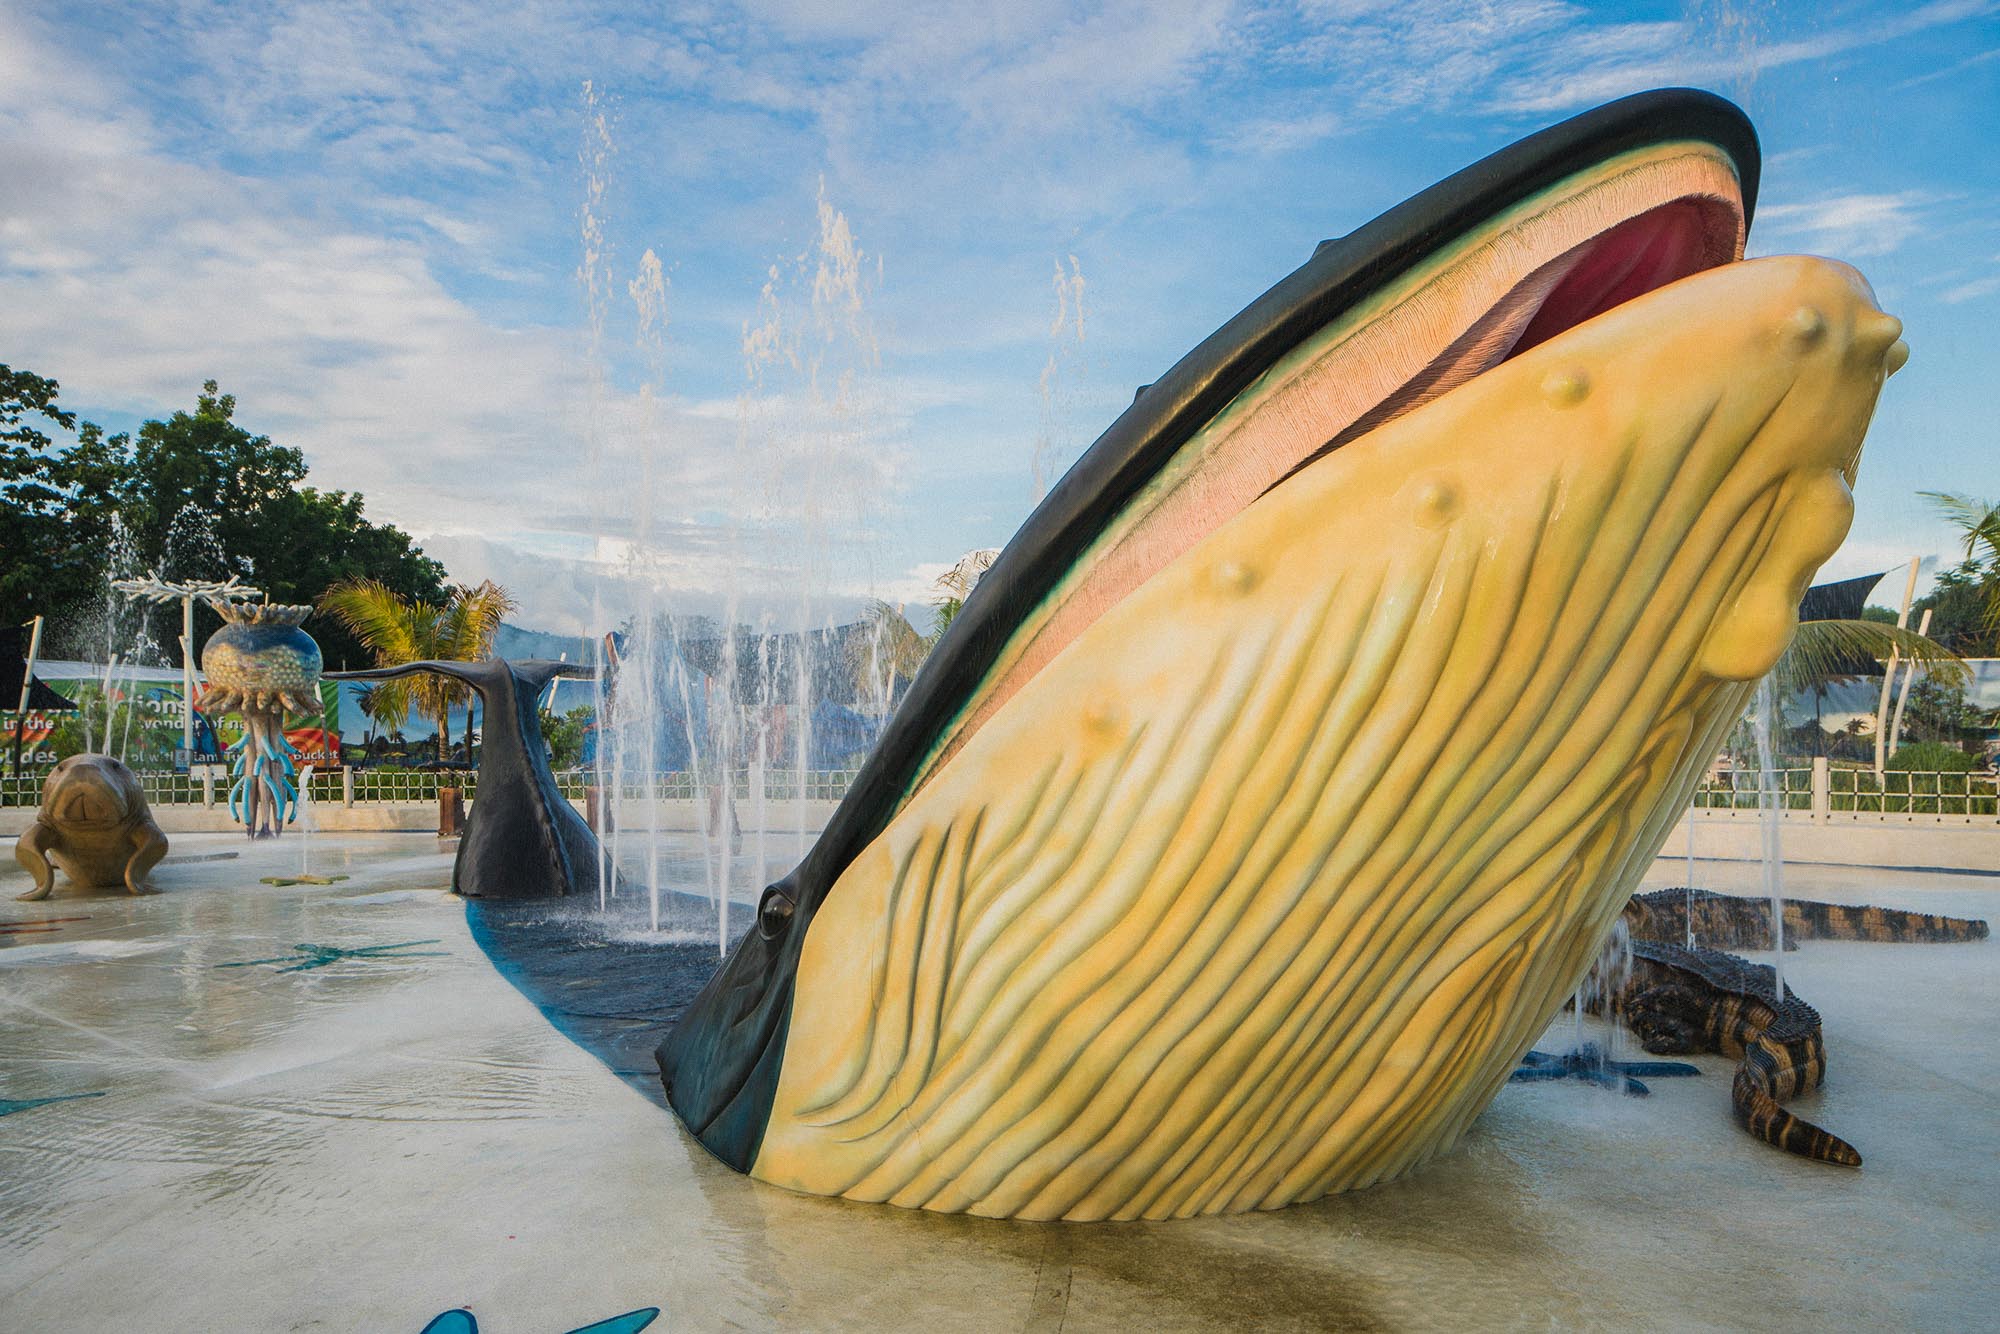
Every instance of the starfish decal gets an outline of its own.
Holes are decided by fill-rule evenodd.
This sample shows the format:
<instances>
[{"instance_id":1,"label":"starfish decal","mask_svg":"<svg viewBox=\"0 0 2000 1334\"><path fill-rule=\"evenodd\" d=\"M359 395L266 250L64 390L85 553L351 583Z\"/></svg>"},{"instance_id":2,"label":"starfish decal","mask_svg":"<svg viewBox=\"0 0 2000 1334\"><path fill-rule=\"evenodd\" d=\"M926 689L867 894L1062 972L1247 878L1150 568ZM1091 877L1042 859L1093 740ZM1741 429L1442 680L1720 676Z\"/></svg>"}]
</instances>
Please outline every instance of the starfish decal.
<instances>
[{"instance_id":1,"label":"starfish decal","mask_svg":"<svg viewBox=\"0 0 2000 1334\"><path fill-rule=\"evenodd\" d=\"M22 1099L0 1098L0 1117L50 1104L104 1096L104 1091L91 1092L38 1098Z\"/></svg>"},{"instance_id":2,"label":"starfish decal","mask_svg":"<svg viewBox=\"0 0 2000 1334\"><path fill-rule=\"evenodd\" d=\"M1609 1060L1595 1043L1585 1043L1582 1047L1558 1054L1530 1051L1524 1056L1522 1065L1509 1076L1510 1082L1533 1082L1572 1078L1604 1088L1620 1091L1630 1097L1647 1097L1650 1091L1640 1078L1697 1076L1700 1072L1694 1065L1677 1062L1649 1061L1630 1062Z\"/></svg>"},{"instance_id":3,"label":"starfish decal","mask_svg":"<svg viewBox=\"0 0 2000 1334\"><path fill-rule=\"evenodd\" d=\"M403 959L419 957L448 957L447 952L423 951L412 954L391 954L418 945L441 943L436 938L348 949L326 945L300 944L294 946L292 954L261 959L217 964L218 969L283 963L291 965L276 970L281 973L313 970L346 959Z\"/></svg>"}]
</instances>

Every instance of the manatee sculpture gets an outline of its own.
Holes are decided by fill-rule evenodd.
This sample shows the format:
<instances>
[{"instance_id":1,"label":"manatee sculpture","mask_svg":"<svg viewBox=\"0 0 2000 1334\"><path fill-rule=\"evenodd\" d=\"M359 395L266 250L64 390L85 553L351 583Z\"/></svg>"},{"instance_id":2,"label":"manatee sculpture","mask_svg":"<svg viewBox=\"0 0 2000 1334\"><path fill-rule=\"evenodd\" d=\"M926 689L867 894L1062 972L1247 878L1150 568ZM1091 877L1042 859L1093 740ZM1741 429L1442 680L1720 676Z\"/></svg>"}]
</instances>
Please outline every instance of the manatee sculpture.
<instances>
[{"instance_id":1,"label":"manatee sculpture","mask_svg":"<svg viewBox=\"0 0 2000 1334\"><path fill-rule=\"evenodd\" d=\"M229 807L251 838L278 836L297 813L298 793L295 784L297 751L286 737L283 725L286 712L317 714L321 707L317 692L323 659L317 643L301 627L312 606L247 603L212 597L207 602L225 621L203 646L201 661L208 688L201 705L212 711L241 713L245 724L245 735L230 749L235 780L229 794Z\"/></svg>"},{"instance_id":2,"label":"manatee sculpture","mask_svg":"<svg viewBox=\"0 0 2000 1334\"><path fill-rule=\"evenodd\" d=\"M471 685L481 696L485 719L475 796L454 861L453 890L469 898L529 898L598 893L600 853L598 839L557 788L540 728L538 700L555 678L589 676L587 667L544 660L513 661L490 659L481 661L424 660L394 666L327 674L333 680L388 680L428 671Z\"/></svg>"},{"instance_id":3,"label":"manatee sculpture","mask_svg":"<svg viewBox=\"0 0 2000 1334\"><path fill-rule=\"evenodd\" d=\"M755 924L658 1050L668 1099L697 1139L736 1169L802 1191L944 1211L1043 1219L1161 1218L1278 1207L1401 1175L1448 1147L1490 1101L1582 974L1750 693L1790 640L1801 590L1846 534L1862 436L1882 383L1908 353L1852 268L1808 257L1741 260L1760 165L1753 131L1738 109L1706 93L1668 89L1616 102L1537 134L1449 178L1319 252L1144 391L1040 505L966 602L818 843L761 901Z\"/></svg>"},{"instance_id":4,"label":"manatee sculpture","mask_svg":"<svg viewBox=\"0 0 2000 1334\"><path fill-rule=\"evenodd\" d=\"M16 897L25 901L45 900L55 890L55 870L60 869L79 893L121 887L133 895L156 893L145 878L168 852L168 839L154 820L136 774L114 756L81 753L58 762L45 781L36 821L16 841L16 858L34 877L34 888Z\"/></svg>"}]
</instances>

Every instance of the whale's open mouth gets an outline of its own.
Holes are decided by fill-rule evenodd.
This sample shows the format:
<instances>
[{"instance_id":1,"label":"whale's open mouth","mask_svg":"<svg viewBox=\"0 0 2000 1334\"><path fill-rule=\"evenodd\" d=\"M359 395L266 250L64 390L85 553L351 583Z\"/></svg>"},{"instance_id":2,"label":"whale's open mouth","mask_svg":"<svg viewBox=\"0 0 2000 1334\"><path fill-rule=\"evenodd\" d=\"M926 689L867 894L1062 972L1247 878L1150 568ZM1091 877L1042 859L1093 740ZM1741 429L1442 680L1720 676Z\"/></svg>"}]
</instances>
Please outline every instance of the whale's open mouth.
<instances>
[{"instance_id":1,"label":"whale's open mouth","mask_svg":"<svg viewBox=\"0 0 2000 1334\"><path fill-rule=\"evenodd\" d=\"M940 735L912 792L937 772L989 718L1090 625L1218 526L1321 457L1528 350L1654 290L1742 258L1748 213L1737 163L1711 142L1683 141L1648 145L1602 160L1488 217L1303 337L1193 432L1119 510L1110 513L1048 595L1024 610L994 664L949 729Z\"/></svg>"}]
</instances>

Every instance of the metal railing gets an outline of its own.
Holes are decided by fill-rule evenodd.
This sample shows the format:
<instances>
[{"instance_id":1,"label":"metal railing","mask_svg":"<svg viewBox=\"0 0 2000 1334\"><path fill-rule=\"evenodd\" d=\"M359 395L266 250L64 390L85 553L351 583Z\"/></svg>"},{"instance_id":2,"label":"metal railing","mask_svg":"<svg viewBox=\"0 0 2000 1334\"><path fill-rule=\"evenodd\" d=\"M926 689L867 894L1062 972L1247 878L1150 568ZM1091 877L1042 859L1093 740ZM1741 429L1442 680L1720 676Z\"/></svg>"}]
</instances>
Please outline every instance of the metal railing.
<instances>
[{"instance_id":1,"label":"metal railing","mask_svg":"<svg viewBox=\"0 0 2000 1334\"><path fill-rule=\"evenodd\" d=\"M1760 810L1762 803L1762 787L1759 771L1739 769L1705 777L1695 793L1692 804L1696 810ZM1790 810L1813 810L1813 769L1781 769L1773 772L1773 786L1782 796L1780 808Z\"/></svg>"},{"instance_id":2,"label":"metal railing","mask_svg":"<svg viewBox=\"0 0 2000 1334\"><path fill-rule=\"evenodd\" d=\"M352 798L354 802L434 803L443 789L458 788L471 801L476 789L476 773L469 770L409 770L394 768L353 768L352 773ZM324 772L315 771L312 781L312 795L315 802L345 800L342 769L331 769Z\"/></svg>"},{"instance_id":3,"label":"metal railing","mask_svg":"<svg viewBox=\"0 0 2000 1334\"><path fill-rule=\"evenodd\" d=\"M1879 781L1871 770L1821 766L1775 770L1774 777L1784 811L1817 818L1864 816L2000 822L2000 776L1981 772L1886 772ZM435 804L442 788L457 787L468 801L476 800L477 780L474 771L381 768L315 769L310 781L311 801L323 805L375 803ZM765 800L840 800L859 771L768 769L763 773ZM1760 809L1759 775L1752 769L1706 775L1692 798L1696 811L1754 814ZM621 801L692 800L707 793L713 780L683 770L654 774L620 773L617 782ZM210 790L199 776L148 769L138 774L149 803L156 805L200 805L206 800L225 801L231 780L217 777ZM0 807L38 806L46 771L27 771L17 777L0 771ZM565 770L554 775L562 795L580 802L600 776L589 770ZM746 766L730 773L732 796L738 804L754 800L753 771Z\"/></svg>"},{"instance_id":4,"label":"metal railing","mask_svg":"<svg viewBox=\"0 0 2000 1334\"><path fill-rule=\"evenodd\" d=\"M555 775L564 795L581 799L590 786L617 787L621 800L634 801L653 797L664 800L691 800L709 793L714 777L683 771L660 772L649 782L645 774L623 773L605 776L589 770L571 770ZM796 769L771 769L763 772L763 790L766 801L794 800L802 794L806 800L840 800L845 794L859 770L809 770L802 776ZM733 770L729 776L732 798L740 803L754 798L754 770L746 767Z\"/></svg>"},{"instance_id":5,"label":"metal railing","mask_svg":"<svg viewBox=\"0 0 2000 1334\"><path fill-rule=\"evenodd\" d=\"M468 801L476 800L477 780L475 771L337 768L315 769L310 779L310 799L321 806L372 803L428 804L436 802L442 789L457 787ZM858 769L806 771L768 769L763 773L765 800L786 801L802 795L809 800L837 800L844 796ZM165 770L144 770L138 774L148 802L154 805L200 805L207 801L225 802L232 779L220 776L207 786L199 776ZM712 780L683 770L656 774L622 773L616 776L621 801L692 800L707 793ZM47 772L30 770L17 777L0 771L0 807L38 806ZM566 770L554 774L561 793L580 802L600 776L589 770ZM739 804L753 800L753 771L746 766L730 774L733 797Z\"/></svg>"},{"instance_id":6,"label":"metal railing","mask_svg":"<svg viewBox=\"0 0 2000 1334\"><path fill-rule=\"evenodd\" d=\"M1886 771L1878 778L1871 768L1832 767L1823 761L1810 768L1790 768L1773 771L1774 788L1780 795L1780 809L1829 820L1849 815L2000 823L2000 776L1983 772L1946 772ZM1707 775L1693 796L1696 810L1753 813L1761 809L1760 778L1754 769Z\"/></svg>"},{"instance_id":7,"label":"metal railing","mask_svg":"<svg viewBox=\"0 0 2000 1334\"><path fill-rule=\"evenodd\" d=\"M1871 770L1834 769L1830 775L1831 810L1835 812L2000 818L2000 776L1968 772L1885 772L1879 784Z\"/></svg>"}]
</instances>

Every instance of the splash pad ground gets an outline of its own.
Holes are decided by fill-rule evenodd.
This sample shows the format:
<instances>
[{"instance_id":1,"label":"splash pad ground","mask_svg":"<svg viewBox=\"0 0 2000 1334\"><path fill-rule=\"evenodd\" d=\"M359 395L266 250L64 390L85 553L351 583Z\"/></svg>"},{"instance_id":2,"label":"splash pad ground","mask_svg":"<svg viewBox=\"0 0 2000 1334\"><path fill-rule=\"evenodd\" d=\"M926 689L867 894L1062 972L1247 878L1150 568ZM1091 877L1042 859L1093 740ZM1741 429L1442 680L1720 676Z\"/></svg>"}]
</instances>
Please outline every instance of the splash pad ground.
<instances>
[{"instance_id":1,"label":"splash pad ground","mask_svg":"<svg viewBox=\"0 0 2000 1334\"><path fill-rule=\"evenodd\" d=\"M327 886L259 884L298 871L297 846L179 834L157 896L12 902L28 878L9 866L0 882L0 1326L10 1330L417 1331L446 1308L470 1306L485 1334L555 1334L641 1307L662 1308L658 1329L1083 1330L1527 1328L1967 1328L1985 1323L2000 1292L1993 1203L2000 1193L2000 945L1905 946L1812 942L1786 960L1786 979L1824 1014L1832 1070L1826 1090L1794 1105L1867 1155L1858 1173L1792 1159L1749 1139L1728 1116L1728 1061L1703 1056L1701 1079L1660 1081L1642 1102L1564 1082L1509 1086L1459 1146L1410 1179L1271 1214L1159 1224L1042 1225L935 1216L792 1195L740 1177L709 1158L662 1109L641 1065L621 1075L570 1040L487 957L428 835L317 835L312 871L350 877ZM636 916L567 920L577 951L604 951L604 1006L581 974L567 1009L597 1015L629 1053L672 1016L673 994L633 992L650 949L687 972L713 953L712 918L656 940ZM2000 879L1793 865L1789 894L2000 918ZM1756 885L1756 866L1702 863L1704 884L1743 893ZM693 840L671 835L666 862L700 884ZM1648 883L1680 884L1681 864L1666 858ZM1571 1020L1559 1016L1543 1046L1566 1042Z\"/></svg>"}]
</instances>

